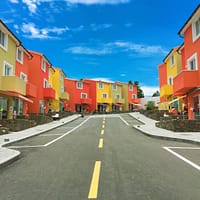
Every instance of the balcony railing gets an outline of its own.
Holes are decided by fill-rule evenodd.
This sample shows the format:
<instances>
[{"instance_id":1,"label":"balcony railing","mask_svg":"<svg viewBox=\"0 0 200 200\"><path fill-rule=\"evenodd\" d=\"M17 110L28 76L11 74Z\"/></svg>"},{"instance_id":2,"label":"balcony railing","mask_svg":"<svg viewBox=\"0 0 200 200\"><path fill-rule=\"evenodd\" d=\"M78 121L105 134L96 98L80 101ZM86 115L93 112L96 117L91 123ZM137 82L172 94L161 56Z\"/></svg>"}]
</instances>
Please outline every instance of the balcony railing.
<instances>
[{"instance_id":1,"label":"balcony railing","mask_svg":"<svg viewBox=\"0 0 200 200\"><path fill-rule=\"evenodd\" d=\"M119 99L114 99L114 102L112 103L125 104L125 99L121 98Z\"/></svg>"},{"instance_id":2,"label":"balcony railing","mask_svg":"<svg viewBox=\"0 0 200 200\"><path fill-rule=\"evenodd\" d=\"M37 95L37 87L34 85L30 83L27 83L26 88L26 96L31 97L36 97Z\"/></svg>"},{"instance_id":3,"label":"balcony railing","mask_svg":"<svg viewBox=\"0 0 200 200\"><path fill-rule=\"evenodd\" d=\"M84 98L80 100L81 102L81 104L89 104L87 105L92 104L92 99L88 98Z\"/></svg>"},{"instance_id":4,"label":"balcony railing","mask_svg":"<svg viewBox=\"0 0 200 200\"><path fill-rule=\"evenodd\" d=\"M173 94L173 85L165 84L167 85L163 85L160 89L160 97L165 97L169 96Z\"/></svg>"},{"instance_id":5,"label":"balcony railing","mask_svg":"<svg viewBox=\"0 0 200 200\"><path fill-rule=\"evenodd\" d=\"M174 94L178 96L183 95L188 91L198 86L199 86L200 82L199 73L199 71L183 71L175 77L173 81L173 86Z\"/></svg>"},{"instance_id":6,"label":"balcony railing","mask_svg":"<svg viewBox=\"0 0 200 200\"><path fill-rule=\"evenodd\" d=\"M52 88L44 88L43 91L43 95L45 99L55 99L55 90Z\"/></svg>"},{"instance_id":7,"label":"balcony railing","mask_svg":"<svg viewBox=\"0 0 200 200\"><path fill-rule=\"evenodd\" d=\"M22 95L26 95L26 82L20 79L19 77L15 76L0 76L0 90L5 91L10 91L18 93Z\"/></svg>"},{"instance_id":8,"label":"balcony railing","mask_svg":"<svg viewBox=\"0 0 200 200\"><path fill-rule=\"evenodd\" d=\"M98 103L103 103L112 104L112 98L100 98L99 100L98 98Z\"/></svg>"},{"instance_id":9,"label":"balcony railing","mask_svg":"<svg viewBox=\"0 0 200 200\"><path fill-rule=\"evenodd\" d=\"M67 100L69 100L69 93L65 92L62 92L60 96L60 99Z\"/></svg>"}]
</instances>

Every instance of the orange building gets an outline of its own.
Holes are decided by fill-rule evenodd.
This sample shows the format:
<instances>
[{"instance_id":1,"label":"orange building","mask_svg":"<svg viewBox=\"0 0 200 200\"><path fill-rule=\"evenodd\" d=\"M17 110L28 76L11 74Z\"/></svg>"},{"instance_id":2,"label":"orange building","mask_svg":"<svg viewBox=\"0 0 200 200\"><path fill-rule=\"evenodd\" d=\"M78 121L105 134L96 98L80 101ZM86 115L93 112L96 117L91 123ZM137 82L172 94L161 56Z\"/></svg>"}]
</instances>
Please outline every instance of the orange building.
<instances>
[{"instance_id":1,"label":"orange building","mask_svg":"<svg viewBox=\"0 0 200 200\"><path fill-rule=\"evenodd\" d=\"M55 91L52 87L49 82L50 72L50 70L54 70L50 62L45 55L37 52L31 51L30 51L33 56L33 57L29 62L29 73L28 71L29 82L37 87L36 96L37 97L31 96L33 97L29 97L33 100L33 102L28 108L28 113L48 113L50 104L49 100L54 99L55 99Z\"/></svg>"},{"instance_id":2,"label":"orange building","mask_svg":"<svg viewBox=\"0 0 200 200\"><path fill-rule=\"evenodd\" d=\"M179 51L181 52L182 58L182 66L181 71L174 79L173 89L174 91L174 95L178 96L182 96L184 99L185 106L188 110L188 117L189 119L193 119L200 118L200 62L200 5L198 5L198 6L182 27L179 32L179 35L184 37L184 43L181 47Z\"/></svg>"}]
</instances>

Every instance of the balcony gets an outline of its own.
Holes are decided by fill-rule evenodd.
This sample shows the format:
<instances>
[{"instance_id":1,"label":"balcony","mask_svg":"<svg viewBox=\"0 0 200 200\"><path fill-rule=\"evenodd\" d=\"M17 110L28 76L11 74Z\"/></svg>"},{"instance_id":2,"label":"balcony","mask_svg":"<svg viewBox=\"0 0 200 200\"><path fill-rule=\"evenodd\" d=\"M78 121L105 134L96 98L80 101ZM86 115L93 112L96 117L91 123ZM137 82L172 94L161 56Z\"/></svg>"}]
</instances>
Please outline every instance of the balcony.
<instances>
[{"instance_id":1,"label":"balcony","mask_svg":"<svg viewBox=\"0 0 200 200\"><path fill-rule=\"evenodd\" d=\"M30 83L27 83L26 88L26 96L31 97L36 97L37 95L37 87L34 85Z\"/></svg>"},{"instance_id":2,"label":"balcony","mask_svg":"<svg viewBox=\"0 0 200 200\"><path fill-rule=\"evenodd\" d=\"M65 92L62 92L60 96L60 99L65 100L69 100L69 93Z\"/></svg>"},{"instance_id":3,"label":"balcony","mask_svg":"<svg viewBox=\"0 0 200 200\"><path fill-rule=\"evenodd\" d=\"M134 98L136 99L132 99L131 102L128 103L136 104L140 104L140 99L138 98Z\"/></svg>"},{"instance_id":4,"label":"balcony","mask_svg":"<svg viewBox=\"0 0 200 200\"><path fill-rule=\"evenodd\" d=\"M101 103L112 104L112 98L100 98L99 100L98 98L98 103Z\"/></svg>"},{"instance_id":5,"label":"balcony","mask_svg":"<svg viewBox=\"0 0 200 200\"><path fill-rule=\"evenodd\" d=\"M173 86L174 94L175 96L179 96L183 95L190 90L198 86L199 86L199 72L197 71L183 71L175 77L173 82L174 82Z\"/></svg>"},{"instance_id":6,"label":"balcony","mask_svg":"<svg viewBox=\"0 0 200 200\"><path fill-rule=\"evenodd\" d=\"M0 76L0 90L5 91L10 91L18 93L22 95L26 95L26 82L20 79L19 77L15 76Z\"/></svg>"},{"instance_id":7,"label":"balcony","mask_svg":"<svg viewBox=\"0 0 200 200\"><path fill-rule=\"evenodd\" d=\"M165 84L167 85L163 85L160 89L160 97L165 97L169 96L173 94L173 86L171 85Z\"/></svg>"},{"instance_id":8,"label":"balcony","mask_svg":"<svg viewBox=\"0 0 200 200\"><path fill-rule=\"evenodd\" d=\"M125 104L125 99L121 98L119 99L115 99L113 103L121 104Z\"/></svg>"},{"instance_id":9,"label":"balcony","mask_svg":"<svg viewBox=\"0 0 200 200\"><path fill-rule=\"evenodd\" d=\"M92 104L92 99L88 98L85 98L81 99L81 104L88 104L88 105Z\"/></svg>"},{"instance_id":10,"label":"balcony","mask_svg":"<svg viewBox=\"0 0 200 200\"><path fill-rule=\"evenodd\" d=\"M43 91L43 95L45 99L55 99L55 90L52 88L44 88Z\"/></svg>"}]
</instances>

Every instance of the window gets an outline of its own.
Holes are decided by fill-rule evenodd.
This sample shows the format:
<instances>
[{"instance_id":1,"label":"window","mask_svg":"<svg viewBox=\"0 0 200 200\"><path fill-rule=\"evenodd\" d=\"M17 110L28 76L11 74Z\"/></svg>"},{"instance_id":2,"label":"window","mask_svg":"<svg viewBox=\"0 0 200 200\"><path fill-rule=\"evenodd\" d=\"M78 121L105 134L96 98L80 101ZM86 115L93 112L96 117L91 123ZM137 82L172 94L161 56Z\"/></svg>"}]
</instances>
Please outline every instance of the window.
<instances>
[{"instance_id":1,"label":"window","mask_svg":"<svg viewBox=\"0 0 200 200\"><path fill-rule=\"evenodd\" d=\"M83 89L83 83L80 81L76 83L76 87L79 89Z\"/></svg>"},{"instance_id":2,"label":"window","mask_svg":"<svg viewBox=\"0 0 200 200\"><path fill-rule=\"evenodd\" d=\"M7 50L8 37L9 36L0 30L0 47L1 47L6 50Z\"/></svg>"},{"instance_id":3,"label":"window","mask_svg":"<svg viewBox=\"0 0 200 200\"><path fill-rule=\"evenodd\" d=\"M116 94L116 99L120 99L121 97L121 95L120 94Z\"/></svg>"},{"instance_id":4,"label":"window","mask_svg":"<svg viewBox=\"0 0 200 200\"><path fill-rule=\"evenodd\" d=\"M117 90L117 85L115 84L113 84L112 87L113 90Z\"/></svg>"},{"instance_id":5,"label":"window","mask_svg":"<svg viewBox=\"0 0 200 200\"><path fill-rule=\"evenodd\" d=\"M173 66L174 64L174 55L171 55L170 58L170 66Z\"/></svg>"},{"instance_id":6,"label":"window","mask_svg":"<svg viewBox=\"0 0 200 200\"><path fill-rule=\"evenodd\" d=\"M104 85L102 82L99 82L98 84L98 88L101 89L103 89Z\"/></svg>"},{"instance_id":7,"label":"window","mask_svg":"<svg viewBox=\"0 0 200 200\"><path fill-rule=\"evenodd\" d=\"M198 69L197 64L197 54L196 53L190 57L187 61L187 66L188 70L197 70Z\"/></svg>"},{"instance_id":8,"label":"window","mask_svg":"<svg viewBox=\"0 0 200 200\"><path fill-rule=\"evenodd\" d=\"M46 62L43 58L42 63L42 69L45 73L46 71Z\"/></svg>"},{"instance_id":9,"label":"window","mask_svg":"<svg viewBox=\"0 0 200 200\"><path fill-rule=\"evenodd\" d=\"M3 74L3 76L13 76L13 66L8 63L5 61L4 60Z\"/></svg>"},{"instance_id":10,"label":"window","mask_svg":"<svg viewBox=\"0 0 200 200\"><path fill-rule=\"evenodd\" d=\"M23 64L23 51L19 48L17 48L17 61Z\"/></svg>"},{"instance_id":11,"label":"window","mask_svg":"<svg viewBox=\"0 0 200 200\"><path fill-rule=\"evenodd\" d=\"M44 80L44 88L49 88L49 85L47 80L45 78Z\"/></svg>"},{"instance_id":12,"label":"window","mask_svg":"<svg viewBox=\"0 0 200 200\"><path fill-rule=\"evenodd\" d=\"M87 99L87 93L81 93L81 99Z\"/></svg>"},{"instance_id":13,"label":"window","mask_svg":"<svg viewBox=\"0 0 200 200\"><path fill-rule=\"evenodd\" d=\"M102 96L102 98L107 98L107 94L105 93L103 93Z\"/></svg>"},{"instance_id":14,"label":"window","mask_svg":"<svg viewBox=\"0 0 200 200\"><path fill-rule=\"evenodd\" d=\"M129 91L133 91L133 85L129 85Z\"/></svg>"},{"instance_id":15,"label":"window","mask_svg":"<svg viewBox=\"0 0 200 200\"><path fill-rule=\"evenodd\" d=\"M193 24L192 27L193 41L194 41L198 38L200 37L200 15Z\"/></svg>"},{"instance_id":16,"label":"window","mask_svg":"<svg viewBox=\"0 0 200 200\"><path fill-rule=\"evenodd\" d=\"M168 79L168 83L169 85L173 85L173 78L170 76Z\"/></svg>"},{"instance_id":17,"label":"window","mask_svg":"<svg viewBox=\"0 0 200 200\"><path fill-rule=\"evenodd\" d=\"M136 94L132 94L132 99L136 99L137 97L137 95Z\"/></svg>"},{"instance_id":18,"label":"window","mask_svg":"<svg viewBox=\"0 0 200 200\"><path fill-rule=\"evenodd\" d=\"M20 74L20 79L24 80L26 83L27 79L27 75L22 72Z\"/></svg>"}]
</instances>

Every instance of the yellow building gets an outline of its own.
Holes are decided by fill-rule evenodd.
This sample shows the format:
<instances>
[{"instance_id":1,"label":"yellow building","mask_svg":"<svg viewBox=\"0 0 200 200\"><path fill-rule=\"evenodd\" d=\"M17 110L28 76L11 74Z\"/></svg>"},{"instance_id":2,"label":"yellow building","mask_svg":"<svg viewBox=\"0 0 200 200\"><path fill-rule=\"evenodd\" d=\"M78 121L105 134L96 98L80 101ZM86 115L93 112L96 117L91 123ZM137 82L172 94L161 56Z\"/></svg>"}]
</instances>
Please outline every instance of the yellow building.
<instances>
[{"instance_id":1,"label":"yellow building","mask_svg":"<svg viewBox=\"0 0 200 200\"><path fill-rule=\"evenodd\" d=\"M112 105L112 111L114 112L123 111L124 109L125 100L123 94L123 84L118 82L114 83L111 85L111 89Z\"/></svg>"},{"instance_id":2,"label":"yellow building","mask_svg":"<svg viewBox=\"0 0 200 200\"><path fill-rule=\"evenodd\" d=\"M67 100L69 100L69 95L68 93L64 91L64 79L66 76L64 72L59 68L55 68L54 66L53 70L51 70L49 79L49 83L53 86L51 87L55 90L56 96L55 94L55 99L52 99L50 102L50 109L53 111L58 111L56 112L63 111Z\"/></svg>"},{"instance_id":3,"label":"yellow building","mask_svg":"<svg viewBox=\"0 0 200 200\"><path fill-rule=\"evenodd\" d=\"M112 101L111 88L112 84L108 82L101 81L97 81L96 83L97 99L97 108L98 112L111 112L112 110Z\"/></svg>"},{"instance_id":4,"label":"yellow building","mask_svg":"<svg viewBox=\"0 0 200 200\"><path fill-rule=\"evenodd\" d=\"M159 109L161 110L165 109L164 110L172 109L170 108L174 107L178 110L180 110L182 106L181 105L178 101L178 100L173 94L173 80L176 75L181 71L181 56L178 51L179 49L179 47L175 47L177 48L173 48L164 59L163 61L166 65L166 84L163 85L160 89L160 98L165 99L165 101L161 101L163 102L159 104Z\"/></svg>"},{"instance_id":5,"label":"yellow building","mask_svg":"<svg viewBox=\"0 0 200 200\"><path fill-rule=\"evenodd\" d=\"M15 75L16 69L16 58L17 46L18 46L22 45L18 38L14 35L4 23L0 20L0 118L4 115L9 119L13 118L14 107L14 103L15 97L26 95L26 82Z\"/></svg>"}]
</instances>

